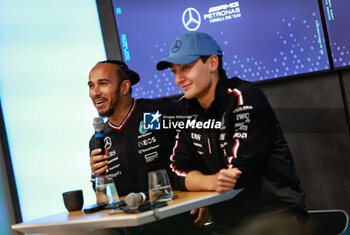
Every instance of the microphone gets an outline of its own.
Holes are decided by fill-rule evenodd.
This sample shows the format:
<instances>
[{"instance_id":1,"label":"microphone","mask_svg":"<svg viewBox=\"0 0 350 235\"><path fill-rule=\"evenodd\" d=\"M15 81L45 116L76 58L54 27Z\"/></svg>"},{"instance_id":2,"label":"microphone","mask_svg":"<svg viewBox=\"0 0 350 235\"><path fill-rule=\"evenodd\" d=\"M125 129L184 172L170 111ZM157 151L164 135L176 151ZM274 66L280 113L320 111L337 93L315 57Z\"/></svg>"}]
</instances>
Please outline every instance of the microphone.
<instances>
[{"instance_id":1,"label":"microphone","mask_svg":"<svg viewBox=\"0 0 350 235\"><path fill-rule=\"evenodd\" d=\"M149 199L149 195L148 192L144 192L136 193L132 192L128 194L125 199L125 203L130 207L135 207L144 202L148 200Z\"/></svg>"},{"instance_id":2,"label":"microphone","mask_svg":"<svg viewBox=\"0 0 350 235\"><path fill-rule=\"evenodd\" d=\"M95 148L98 149L102 149L101 155L104 155L105 153L104 140L104 136L103 129L104 125L103 118L101 117L95 117L93 120L93 126L95 130Z\"/></svg>"}]
</instances>

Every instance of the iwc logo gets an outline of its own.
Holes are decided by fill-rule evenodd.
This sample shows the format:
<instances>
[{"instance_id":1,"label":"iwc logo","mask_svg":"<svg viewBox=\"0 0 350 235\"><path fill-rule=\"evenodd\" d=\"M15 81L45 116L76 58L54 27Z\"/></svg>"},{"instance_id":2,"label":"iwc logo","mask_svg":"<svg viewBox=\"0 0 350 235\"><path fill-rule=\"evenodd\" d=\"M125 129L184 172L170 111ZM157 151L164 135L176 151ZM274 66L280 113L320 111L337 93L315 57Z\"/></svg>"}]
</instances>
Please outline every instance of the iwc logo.
<instances>
[{"instance_id":1,"label":"iwc logo","mask_svg":"<svg viewBox=\"0 0 350 235\"><path fill-rule=\"evenodd\" d=\"M192 8L187 8L183 13L182 17L182 21L185 28L190 31L194 31L198 29L200 27L201 21L201 17L199 13L196 9L191 7Z\"/></svg>"}]
</instances>

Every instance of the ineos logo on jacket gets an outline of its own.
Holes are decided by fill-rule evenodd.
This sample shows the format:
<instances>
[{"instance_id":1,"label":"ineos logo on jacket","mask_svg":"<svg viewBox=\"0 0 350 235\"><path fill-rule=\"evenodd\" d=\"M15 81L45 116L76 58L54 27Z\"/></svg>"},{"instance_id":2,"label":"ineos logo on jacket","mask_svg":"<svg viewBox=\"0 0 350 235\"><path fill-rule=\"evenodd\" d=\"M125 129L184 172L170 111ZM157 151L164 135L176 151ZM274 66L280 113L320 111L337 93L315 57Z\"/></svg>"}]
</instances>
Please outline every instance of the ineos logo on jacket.
<instances>
[{"instance_id":1,"label":"ineos logo on jacket","mask_svg":"<svg viewBox=\"0 0 350 235\"><path fill-rule=\"evenodd\" d=\"M141 147L146 146L155 142L156 142L156 138L154 137L146 139L145 139L141 141L138 142L138 147Z\"/></svg>"}]
</instances>

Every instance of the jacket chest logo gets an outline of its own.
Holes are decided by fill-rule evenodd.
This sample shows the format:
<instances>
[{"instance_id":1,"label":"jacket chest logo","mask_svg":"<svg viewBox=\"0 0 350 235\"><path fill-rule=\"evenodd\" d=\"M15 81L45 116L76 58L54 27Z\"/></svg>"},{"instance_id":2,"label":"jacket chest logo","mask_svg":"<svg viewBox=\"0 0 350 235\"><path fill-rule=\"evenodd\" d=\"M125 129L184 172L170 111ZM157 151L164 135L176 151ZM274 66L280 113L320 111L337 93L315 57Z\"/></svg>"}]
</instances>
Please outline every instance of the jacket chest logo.
<instances>
[{"instance_id":1,"label":"jacket chest logo","mask_svg":"<svg viewBox=\"0 0 350 235\"><path fill-rule=\"evenodd\" d=\"M201 141L201 135L196 133L191 133L191 138L194 140Z\"/></svg>"},{"instance_id":2,"label":"jacket chest logo","mask_svg":"<svg viewBox=\"0 0 350 235\"><path fill-rule=\"evenodd\" d=\"M110 149L112 145L112 141L110 137L108 136L104 138L104 140L105 148Z\"/></svg>"}]
</instances>

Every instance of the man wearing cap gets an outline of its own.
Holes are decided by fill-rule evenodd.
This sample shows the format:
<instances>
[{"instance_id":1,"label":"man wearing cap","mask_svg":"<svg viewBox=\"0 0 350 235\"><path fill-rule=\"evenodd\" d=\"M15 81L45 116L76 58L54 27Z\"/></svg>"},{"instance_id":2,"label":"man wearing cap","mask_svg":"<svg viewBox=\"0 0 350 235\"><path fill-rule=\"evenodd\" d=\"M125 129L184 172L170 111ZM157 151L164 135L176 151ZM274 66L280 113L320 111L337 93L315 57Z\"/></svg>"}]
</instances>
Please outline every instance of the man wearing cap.
<instances>
[{"instance_id":1,"label":"man wearing cap","mask_svg":"<svg viewBox=\"0 0 350 235\"><path fill-rule=\"evenodd\" d=\"M231 226L235 226L254 215L268 213L278 213L303 222L308 216L304 202L305 197L296 174L292 157L279 124L272 109L264 94L250 82L244 81L236 77L228 79L222 65L222 51L214 39L207 34L198 32L190 32L178 37L171 45L169 57L161 60L157 65L157 70L163 70L170 67L175 77L175 83L184 91L184 96L180 102L182 114L195 116L197 123L213 122L217 125L206 128L202 125L188 125L186 129L178 130L174 151L171 157L171 167L182 190L196 191L205 190L216 191L221 193L226 192L234 188L243 190L233 199L210 208L215 223Z\"/></svg>"}]
</instances>

